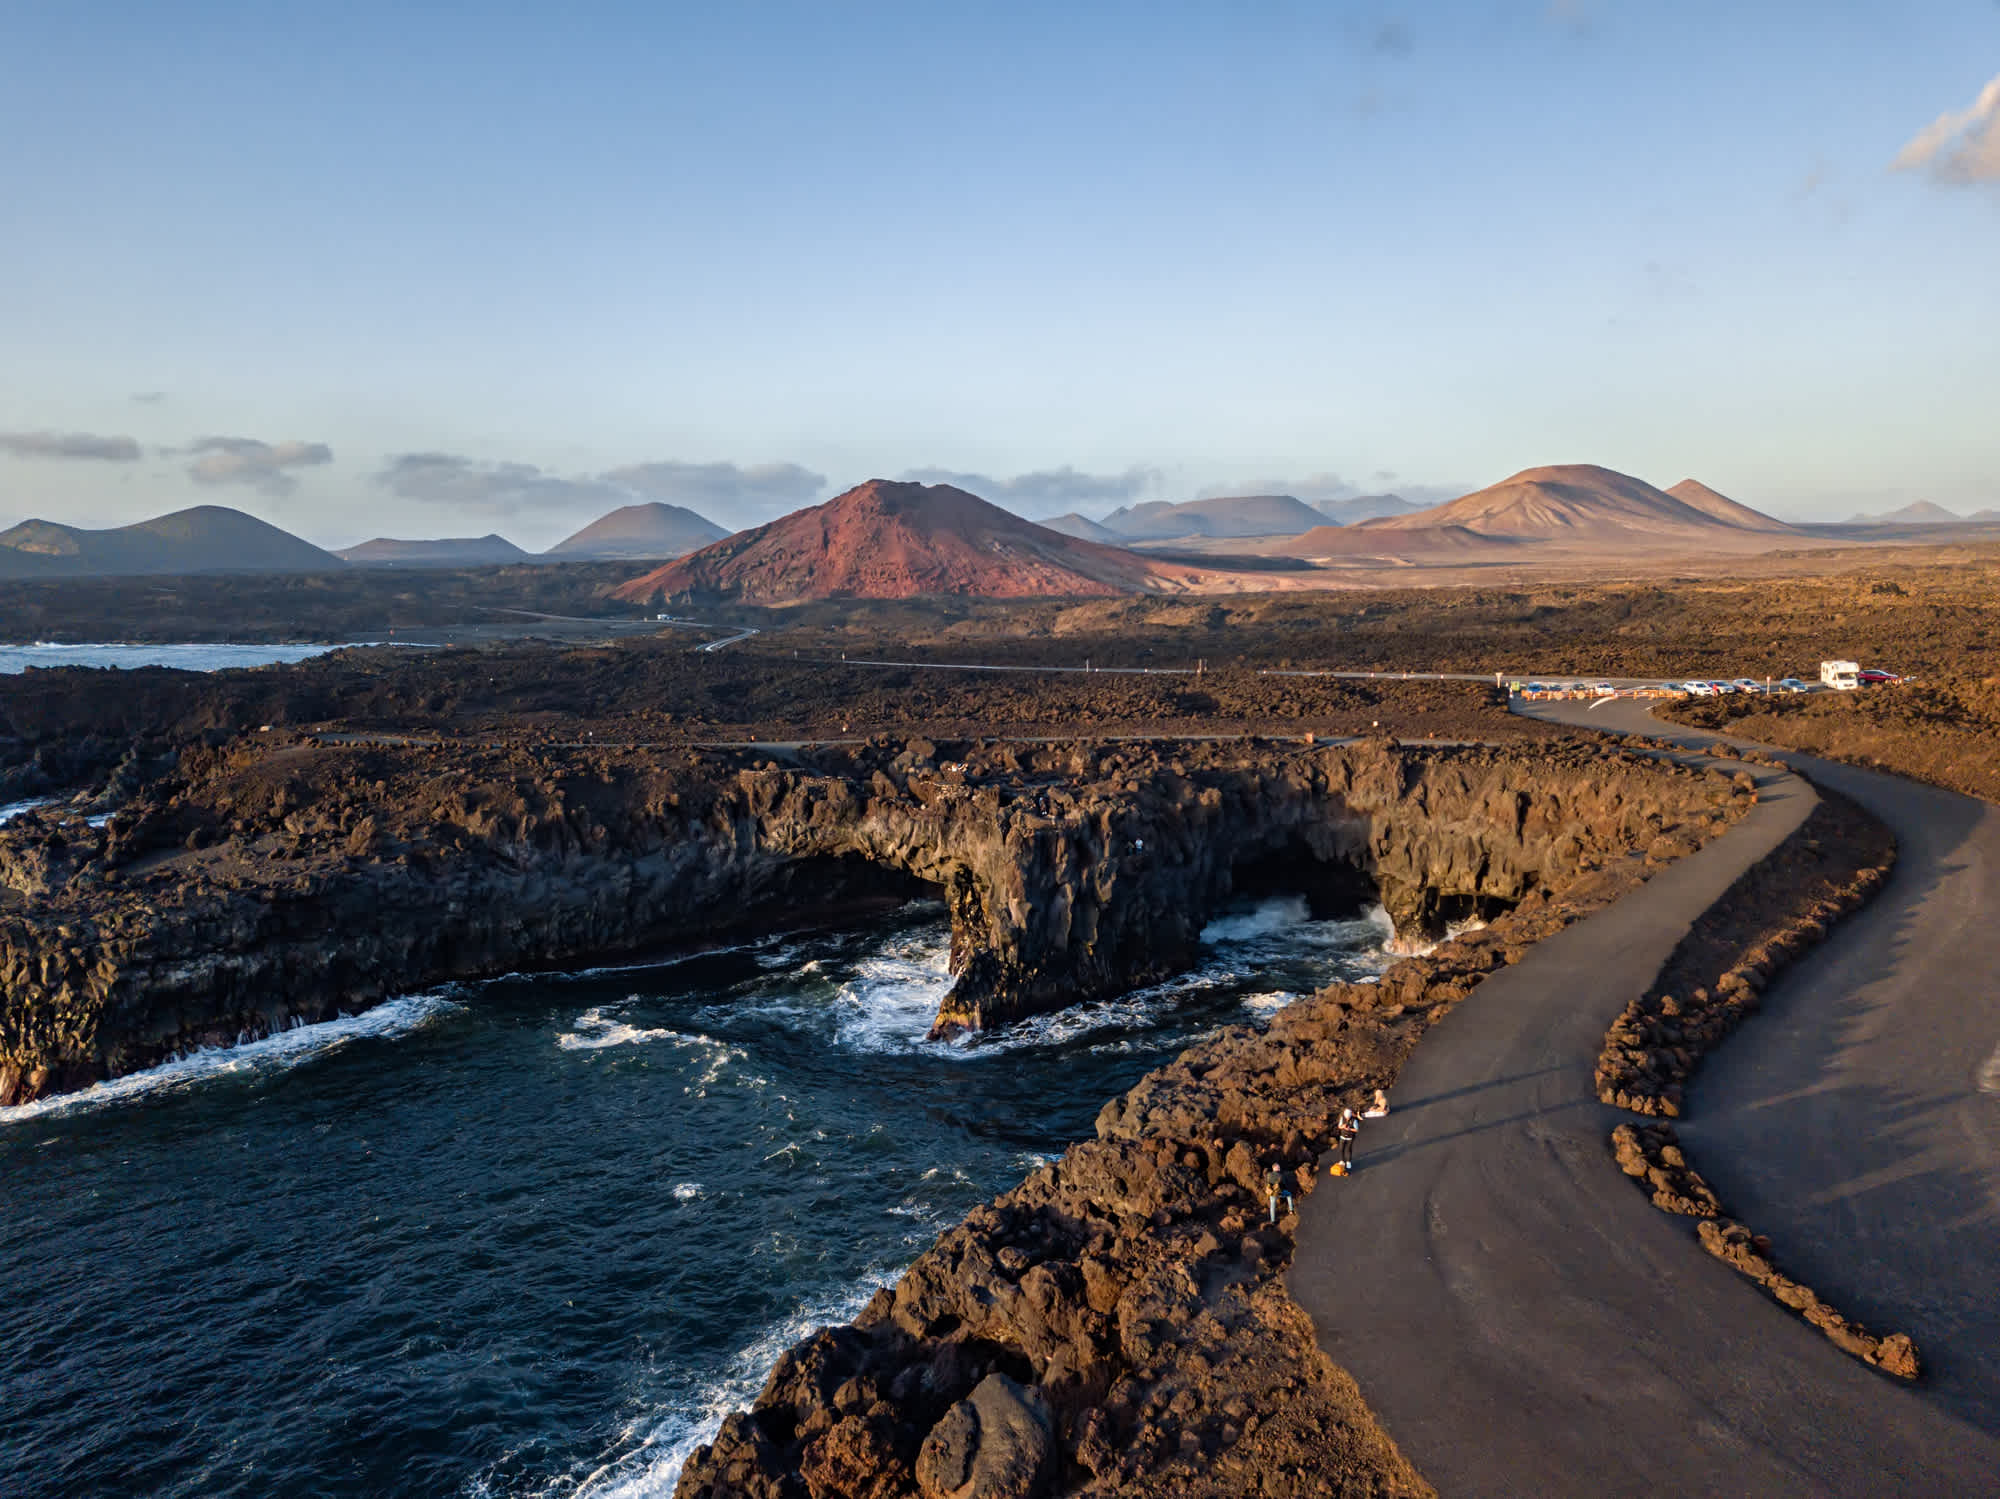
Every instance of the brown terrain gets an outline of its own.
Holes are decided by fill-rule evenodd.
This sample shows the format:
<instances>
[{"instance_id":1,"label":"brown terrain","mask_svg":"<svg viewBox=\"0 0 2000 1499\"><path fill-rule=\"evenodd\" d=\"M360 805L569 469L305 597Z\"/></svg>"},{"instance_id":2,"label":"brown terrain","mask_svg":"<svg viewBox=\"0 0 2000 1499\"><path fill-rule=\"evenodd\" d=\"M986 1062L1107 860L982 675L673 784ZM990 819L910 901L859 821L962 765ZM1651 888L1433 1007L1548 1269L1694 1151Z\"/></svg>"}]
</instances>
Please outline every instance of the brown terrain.
<instances>
[{"instance_id":1,"label":"brown terrain","mask_svg":"<svg viewBox=\"0 0 2000 1499\"><path fill-rule=\"evenodd\" d=\"M1297 1218L1265 1222L1261 1183L1273 1164L1307 1192L1337 1108L1390 1083L1426 1028L1537 940L1610 901L1727 826L1746 804L1747 781L1659 765L1641 750L1566 741L1557 726L1510 716L1492 683L1278 675L1292 669L1535 671L1661 676L1801 672L1833 653L1924 672L1915 688L1759 703L1783 724L1871 724L1878 758L1931 739L1935 764L1990 730L1995 556L1954 551L1846 557L1817 576L1734 581L1184 598L893 599L718 610L715 629L556 649L528 641L446 651L358 650L291 667L224 673L42 671L0 680L0 797L76 795L0 831L0 1094L31 1097L436 981L712 939L721 919L842 920L922 890L946 894L959 984L939 1021L979 1026L1173 970L1204 910L1238 889L1304 888L1329 907L1380 898L1417 942L1470 915L1486 921L1370 985L1336 985L1255 1030L1219 1034L1110 1104L1086 1141L945 1236L855 1322L803 1343L683 1475L684 1496L1038 1492L1216 1494L1427 1493L1285 1289ZM1658 1057L1719 1036L1782 958L1823 932L1874 846L1818 826L1699 924L1623 1034L1625 1098L1678 1099ZM437 621L505 610L509 573L553 613L599 608L628 571L542 568L384 580L251 582L236 606L279 618L286 597L318 602L329 630L383 605ZM1915 1349L1856 1327L1791 1279L1748 1227L1705 1217L1707 1248L1889 1372L1914 1369ZM1650 1125L1619 1148L1649 1189L1722 1212L1674 1139ZM147 597L200 608L201 580L146 580ZM728 620L763 630L715 655L689 651ZM19 590L0 607L60 616L62 595ZM1516 741L1506 748L1395 745L1386 737ZM1002 662L1021 671L926 669L925 660Z\"/></svg>"},{"instance_id":2,"label":"brown terrain","mask_svg":"<svg viewBox=\"0 0 2000 1499\"><path fill-rule=\"evenodd\" d=\"M827 502L705 547L619 589L613 597L628 602L737 602L778 605L831 597L898 598L938 594L997 598L1110 595L1148 590L1184 573L1156 567L1131 552L1085 541L1033 524L955 487L871 480Z\"/></svg>"},{"instance_id":3,"label":"brown terrain","mask_svg":"<svg viewBox=\"0 0 2000 1499\"><path fill-rule=\"evenodd\" d=\"M1778 697L1734 696L1672 704L1663 715L1675 721L1886 771L1992 801L2000 801L2000 676L1952 672L1850 692Z\"/></svg>"},{"instance_id":4,"label":"brown terrain","mask_svg":"<svg viewBox=\"0 0 2000 1499\"><path fill-rule=\"evenodd\" d=\"M1769 551L1795 529L1688 479L1671 492L1598 465L1574 464L1528 469L1492 486L1431 509L1364 520L1347 527L1317 529L1286 541L1267 542L1260 549L1353 566L1482 561L1511 564L1585 555L1623 561L1641 554Z\"/></svg>"}]
</instances>

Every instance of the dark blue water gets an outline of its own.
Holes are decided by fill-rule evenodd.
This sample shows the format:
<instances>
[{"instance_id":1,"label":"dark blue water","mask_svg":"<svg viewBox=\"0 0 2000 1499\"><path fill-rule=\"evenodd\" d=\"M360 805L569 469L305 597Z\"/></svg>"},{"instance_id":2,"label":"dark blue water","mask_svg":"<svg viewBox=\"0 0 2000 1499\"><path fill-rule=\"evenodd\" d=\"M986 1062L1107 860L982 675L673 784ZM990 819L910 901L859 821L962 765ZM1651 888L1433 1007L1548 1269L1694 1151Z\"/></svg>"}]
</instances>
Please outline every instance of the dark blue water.
<instances>
[{"instance_id":1,"label":"dark blue water","mask_svg":"<svg viewBox=\"0 0 2000 1499\"><path fill-rule=\"evenodd\" d=\"M687 1452L757 1389L777 1353L815 1325L847 1318L950 1223L1089 1130L1101 1102L1212 1027L1265 1017L1296 991L1379 970L1382 930L1371 923L1310 923L1299 903L1272 902L1217 924L1205 967L1169 985L947 1048L920 1041L947 980L942 910L916 906L875 929L794 939L648 969L511 979L397 1002L356 1018L177 1063L67 1100L0 1112L0 1349L0 1493L199 1495L668 1495Z\"/></svg>"}]
</instances>

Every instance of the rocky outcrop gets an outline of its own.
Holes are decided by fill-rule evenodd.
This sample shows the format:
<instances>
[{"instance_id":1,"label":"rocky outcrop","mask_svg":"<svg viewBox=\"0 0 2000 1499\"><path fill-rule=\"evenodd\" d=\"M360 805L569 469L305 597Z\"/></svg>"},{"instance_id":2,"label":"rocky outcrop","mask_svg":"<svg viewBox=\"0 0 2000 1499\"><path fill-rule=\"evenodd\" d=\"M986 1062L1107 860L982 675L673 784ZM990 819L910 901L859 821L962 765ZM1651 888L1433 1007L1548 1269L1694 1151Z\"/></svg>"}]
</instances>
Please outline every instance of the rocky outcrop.
<instances>
[{"instance_id":1,"label":"rocky outcrop","mask_svg":"<svg viewBox=\"0 0 2000 1499\"><path fill-rule=\"evenodd\" d=\"M825 1499L844 1494L928 1496L926 1454L960 1450L966 1421L959 1408L993 1374L1041 1392L1056 1440L1055 1492L1092 1496L1401 1496L1431 1492L1375 1421L1350 1378L1326 1358L1284 1284L1298 1219L1265 1185L1273 1167L1290 1197L1330 1188L1316 1172L1341 1107L1389 1085L1427 1028L1537 941L1633 889L1670 854L1658 844L1609 855L1595 867L1533 890L1512 910L1390 970L1380 984L1338 984L1277 1013L1268 1029L1229 1028L1195 1046L1101 1110L1096 1134L950 1230L850 1326L824 1330L783 1357L751 1410L733 1414L683 1471L678 1499ZM1663 834L1684 849L1699 843L1706 817ZM830 1467L830 1455L867 1453L867 1465Z\"/></svg>"},{"instance_id":2,"label":"rocky outcrop","mask_svg":"<svg viewBox=\"0 0 2000 1499\"><path fill-rule=\"evenodd\" d=\"M1793 835L1745 873L1695 924L1671 955L1655 985L1612 1024L1595 1073L1601 1100L1640 1114L1679 1116L1684 1084L1697 1063L1760 1006L1761 994L1777 974L1828 935L1833 924L1878 893L1895 863L1895 839L1887 826L1847 798L1821 787L1819 802ZM1620 1169L1663 1211L1696 1218L1699 1241L1707 1251L1762 1286L1843 1350L1894 1377L1913 1380L1921 1371L1916 1345L1907 1334L1877 1335L1848 1320L1809 1288L1781 1274L1771 1257L1771 1240L1727 1218L1720 1199L1686 1155L1672 1124L1623 1124L1612 1130L1611 1147Z\"/></svg>"},{"instance_id":3,"label":"rocky outcrop","mask_svg":"<svg viewBox=\"0 0 2000 1499\"><path fill-rule=\"evenodd\" d=\"M880 744L794 764L729 753L330 744L273 737L182 751L178 765L97 830L75 819L30 818L0 834L0 1098L10 1102L135 1069L192 1046L226 1044L442 982L707 938L734 921L767 922L854 900L941 894L952 913L955 980L938 1027L987 1026L1168 975L1191 961L1207 916L1242 889L1304 889L1318 902L1351 908L1378 894L1408 932L1433 933L1448 915L1492 913L1634 844L1671 846L1721 824L1738 792L1725 781L1592 750L1397 749L1387 744L1309 749L1257 745L960 747Z\"/></svg>"},{"instance_id":4,"label":"rocky outcrop","mask_svg":"<svg viewBox=\"0 0 2000 1499\"><path fill-rule=\"evenodd\" d=\"M1886 826L1834 792L1821 790L1821 800L1796 834L1747 872L1697 922L1648 992L1632 1002L1609 1029L1594 1075L1600 1100L1639 1114L1677 1117L1683 1109L1685 1085L1702 1058L1759 1008L1763 991L1796 959L1814 947L1839 920L1875 896L1895 865L1895 841Z\"/></svg>"}]
</instances>

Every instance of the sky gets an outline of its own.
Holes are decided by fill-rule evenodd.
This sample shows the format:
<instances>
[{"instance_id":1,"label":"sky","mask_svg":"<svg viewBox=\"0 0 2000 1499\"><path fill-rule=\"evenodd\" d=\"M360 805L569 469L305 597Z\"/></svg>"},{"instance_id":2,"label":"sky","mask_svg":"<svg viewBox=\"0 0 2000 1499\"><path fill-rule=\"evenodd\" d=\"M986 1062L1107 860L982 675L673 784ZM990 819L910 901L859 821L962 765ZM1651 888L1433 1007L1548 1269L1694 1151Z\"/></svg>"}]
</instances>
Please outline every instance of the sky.
<instances>
[{"instance_id":1,"label":"sky","mask_svg":"<svg viewBox=\"0 0 2000 1499\"><path fill-rule=\"evenodd\" d=\"M1590 0L891 3L229 4L0 3L0 515L107 527L201 502L234 505L331 547L384 536L502 535L540 549L618 504L663 498L737 528L876 477L949 479L1031 517L1235 491L1447 497L1540 463L1597 462L1667 485L1689 475L1780 516L1829 519L1925 499L1965 512L2000 503L2000 0L1899 4Z\"/></svg>"}]
</instances>

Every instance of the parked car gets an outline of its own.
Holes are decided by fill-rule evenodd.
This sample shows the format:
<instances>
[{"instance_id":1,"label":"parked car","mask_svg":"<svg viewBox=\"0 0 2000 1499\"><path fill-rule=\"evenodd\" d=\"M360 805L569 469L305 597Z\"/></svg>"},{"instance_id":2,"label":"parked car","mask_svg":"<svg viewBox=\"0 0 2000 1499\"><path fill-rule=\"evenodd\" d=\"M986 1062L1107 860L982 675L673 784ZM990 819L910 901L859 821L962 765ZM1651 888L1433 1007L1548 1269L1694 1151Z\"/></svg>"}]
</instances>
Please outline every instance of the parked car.
<instances>
[{"instance_id":1,"label":"parked car","mask_svg":"<svg viewBox=\"0 0 2000 1499\"><path fill-rule=\"evenodd\" d=\"M1711 688L1714 695L1729 695L1738 690L1730 682L1719 680L1711 680L1707 685Z\"/></svg>"},{"instance_id":2,"label":"parked car","mask_svg":"<svg viewBox=\"0 0 2000 1499\"><path fill-rule=\"evenodd\" d=\"M1717 695L1714 685L1708 682L1696 680L1691 680L1682 684L1682 690L1693 696L1704 697L1711 697Z\"/></svg>"},{"instance_id":3,"label":"parked car","mask_svg":"<svg viewBox=\"0 0 2000 1499\"><path fill-rule=\"evenodd\" d=\"M1775 691L1787 693L1803 693L1809 690L1806 683L1795 677L1786 677L1776 684Z\"/></svg>"},{"instance_id":4,"label":"parked car","mask_svg":"<svg viewBox=\"0 0 2000 1499\"><path fill-rule=\"evenodd\" d=\"M1877 669L1866 669L1858 673L1858 680L1863 685L1878 685L1899 682L1903 679L1899 675Z\"/></svg>"},{"instance_id":5,"label":"parked car","mask_svg":"<svg viewBox=\"0 0 2000 1499\"><path fill-rule=\"evenodd\" d=\"M1618 689L1609 682L1601 681L1593 685L1592 690L1597 697L1614 697L1618 695Z\"/></svg>"},{"instance_id":6,"label":"parked car","mask_svg":"<svg viewBox=\"0 0 2000 1499\"><path fill-rule=\"evenodd\" d=\"M1733 681L1731 685L1739 690L1754 693L1764 691L1763 684L1756 679L1748 678L1738 678Z\"/></svg>"}]
</instances>

